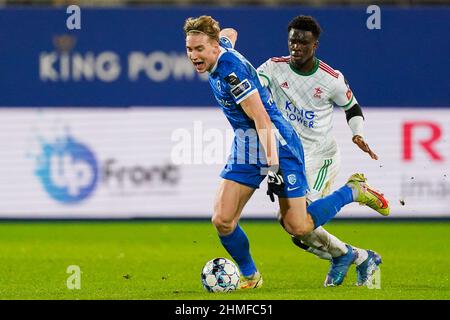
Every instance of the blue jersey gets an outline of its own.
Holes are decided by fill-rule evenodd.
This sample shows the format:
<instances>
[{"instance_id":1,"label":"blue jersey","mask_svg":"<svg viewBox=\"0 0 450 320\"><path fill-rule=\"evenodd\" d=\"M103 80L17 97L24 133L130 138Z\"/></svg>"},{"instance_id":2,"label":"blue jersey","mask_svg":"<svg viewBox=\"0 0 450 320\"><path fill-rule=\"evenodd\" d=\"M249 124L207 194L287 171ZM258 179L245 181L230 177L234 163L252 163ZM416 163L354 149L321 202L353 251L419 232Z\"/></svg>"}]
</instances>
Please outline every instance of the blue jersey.
<instances>
[{"instance_id":1,"label":"blue jersey","mask_svg":"<svg viewBox=\"0 0 450 320\"><path fill-rule=\"evenodd\" d=\"M254 121L248 117L240 105L241 102L257 91L261 98L263 104L272 122L281 135L281 144L285 144L292 136L296 134L290 123L287 122L271 98L270 92L261 83L257 72L250 62L238 52L232 48L231 42L227 38L223 37L220 39L221 53L216 64L213 68L209 75L209 81L215 97L231 125L235 131L239 129L243 130L256 129Z\"/></svg>"},{"instance_id":2,"label":"blue jersey","mask_svg":"<svg viewBox=\"0 0 450 320\"><path fill-rule=\"evenodd\" d=\"M209 81L215 97L233 128L245 130L251 128L255 128L254 122L245 113L239 104L250 95L258 91L268 114L272 118L283 117L273 102L267 89L262 86L257 72L247 59L231 47L231 44L227 38L222 37L220 42L221 46L221 53L215 66L209 75Z\"/></svg>"},{"instance_id":3,"label":"blue jersey","mask_svg":"<svg viewBox=\"0 0 450 320\"><path fill-rule=\"evenodd\" d=\"M261 85L257 71L242 55L232 48L230 41L226 38L220 38L221 52L217 62L209 74L209 81L215 97L235 132L235 137L233 142L232 151L227 163L221 174L222 177L256 189L265 177L260 168L268 165L264 153L260 145L254 121L247 116L240 103L253 94L258 92L265 108L273 124L278 131L277 136L279 143L278 153L280 166L283 171L283 175L286 182L284 191L281 196L290 198L304 196L308 189L304 164L303 148L296 132L291 125L283 116L271 98L269 91Z\"/></svg>"}]
</instances>

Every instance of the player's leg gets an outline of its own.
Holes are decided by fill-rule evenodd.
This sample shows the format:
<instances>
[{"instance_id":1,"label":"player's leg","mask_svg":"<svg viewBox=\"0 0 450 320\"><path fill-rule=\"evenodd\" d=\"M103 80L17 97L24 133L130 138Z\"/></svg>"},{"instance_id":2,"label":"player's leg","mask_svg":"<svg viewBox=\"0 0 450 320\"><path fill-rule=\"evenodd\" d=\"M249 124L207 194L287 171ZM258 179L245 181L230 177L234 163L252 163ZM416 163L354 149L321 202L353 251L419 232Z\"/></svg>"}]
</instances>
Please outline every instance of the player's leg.
<instances>
[{"instance_id":1,"label":"player's leg","mask_svg":"<svg viewBox=\"0 0 450 320\"><path fill-rule=\"evenodd\" d=\"M297 237L304 237L318 227L324 224L335 216L343 206L353 201L353 197L351 189L346 185L325 198L317 200L309 205L307 210L306 198L305 196L309 188L305 168L305 164L303 152L303 147L297 136L293 136L288 142L280 147L279 154L280 167L283 173L283 178L285 183L283 192L279 196L279 200L280 212L284 228L288 233Z\"/></svg>"},{"instance_id":2,"label":"player's leg","mask_svg":"<svg viewBox=\"0 0 450 320\"><path fill-rule=\"evenodd\" d=\"M343 206L355 201L370 207L383 215L389 215L389 207L386 199L367 184L364 175L360 174L355 174L350 177L346 184L329 195L313 202L307 208L305 194L308 186L304 164L302 145L294 142L290 145L293 149L280 147L280 165L283 170L285 185L284 192L279 197L280 212L285 230L292 235L298 237L304 237L314 230L320 227L332 219L340 211ZM337 261L332 262L339 267L342 263L346 266L351 263L356 259L356 255L350 246L347 246L347 254L337 258ZM334 278L341 282L348 271L348 267L332 270L338 272Z\"/></svg>"},{"instance_id":3,"label":"player's leg","mask_svg":"<svg viewBox=\"0 0 450 320\"><path fill-rule=\"evenodd\" d=\"M286 186L284 194L279 197L280 211L283 221L284 228L292 235L303 237L315 229L325 224L329 221L334 218L341 208L350 203L355 202L369 206L373 209L382 214L389 214L389 209L387 201L383 196L367 185L366 180L362 174L353 174L346 184L329 195L313 202L306 208L306 198L302 194L301 188ZM283 171L285 181L288 181L291 172L300 173L297 169L293 171Z\"/></svg>"},{"instance_id":4,"label":"player's leg","mask_svg":"<svg viewBox=\"0 0 450 320\"><path fill-rule=\"evenodd\" d=\"M308 234L304 236L297 236L291 235L291 239L294 244L298 247L305 251L310 253L322 259L327 260L331 260L334 256L338 256L346 253L347 251L345 244L343 244L345 251L338 247L337 248L337 252L333 245L337 242L331 241L327 241L323 236L319 236L319 232L322 230L326 230L322 227L319 227ZM285 227L279 210L278 213L278 220L283 228ZM333 252L332 254L329 252Z\"/></svg>"},{"instance_id":5,"label":"player's leg","mask_svg":"<svg viewBox=\"0 0 450 320\"><path fill-rule=\"evenodd\" d=\"M293 236L292 241L299 247L317 256L322 259L331 260L334 258L339 257L346 254L348 251L347 245L335 236L331 234L322 227L318 227L310 233L305 236L301 237L297 237Z\"/></svg>"},{"instance_id":6,"label":"player's leg","mask_svg":"<svg viewBox=\"0 0 450 320\"><path fill-rule=\"evenodd\" d=\"M307 186L305 177L301 171L291 171L287 170L283 172L285 181L289 181L289 176L296 176L298 185L304 185L303 191L301 187L290 187L286 183L285 193L279 197L280 212L283 228L290 234L299 238L304 237L309 234L315 229L326 223L334 217L344 205L353 202L352 191L348 186L345 186L326 197L318 200L312 203L307 207L306 197L304 196ZM296 185L292 183L290 185Z\"/></svg>"},{"instance_id":7,"label":"player's leg","mask_svg":"<svg viewBox=\"0 0 450 320\"><path fill-rule=\"evenodd\" d=\"M337 151L332 157L324 159L323 157L311 157L306 160L306 171L308 183L310 187L307 196L307 204L315 200L322 198L330 193L330 187L339 170L340 162L339 152ZM300 237L291 236L293 243L304 250L313 254L322 259L330 260L334 257L342 256L348 252L346 245L336 237L327 232L322 226L314 230L306 236Z\"/></svg>"},{"instance_id":8,"label":"player's leg","mask_svg":"<svg viewBox=\"0 0 450 320\"><path fill-rule=\"evenodd\" d=\"M282 217L284 227L287 232L297 237L304 237L317 227L317 221L325 221L325 218L317 215L310 214L309 207L306 206L306 197L288 198L279 198L279 199L281 217ZM331 219L333 217L327 211L333 210L333 211L335 215L338 211L339 207L344 205L344 201L333 199L333 197L342 197L339 193L344 191L340 190L337 194L333 194L329 196L312 203L320 203L315 209L317 212L322 211L322 213L327 219ZM344 255L338 258L333 258L333 263L338 267L335 271L342 274L337 274L333 277L342 281L346 275L348 270L348 265L351 265L355 258L355 252L349 247L347 247L347 254ZM336 203L332 209L332 202ZM343 263L344 268L340 267Z\"/></svg>"},{"instance_id":9,"label":"player's leg","mask_svg":"<svg viewBox=\"0 0 450 320\"><path fill-rule=\"evenodd\" d=\"M280 211L283 222L284 228L292 235L303 237L317 228L323 225L329 221L346 205L355 201L363 204L370 205L375 211L383 210L382 206L387 202L380 193L372 194L372 189L365 182L366 180L362 174L358 174L352 175L346 184L329 195L313 202L306 209L306 199L304 195L307 187L306 179L304 173L300 171L301 165L294 169L283 169L284 179L289 182L285 186L284 194L279 196ZM288 163L284 168L289 167Z\"/></svg>"},{"instance_id":10,"label":"player's leg","mask_svg":"<svg viewBox=\"0 0 450 320\"><path fill-rule=\"evenodd\" d=\"M296 238L304 239L308 235L318 228L317 221L324 221L324 223L333 217L345 203L341 198L342 189L329 196L314 202L307 208L305 197L295 198L279 198L280 212L285 230ZM336 281L342 283L348 271L348 268L356 258L355 252L347 245L347 253L336 258L332 258L332 263L333 269L327 274L331 274ZM310 208L314 203L319 204L314 208L315 213L311 214ZM318 235L320 231L314 233L316 241L320 243Z\"/></svg>"},{"instance_id":11,"label":"player's leg","mask_svg":"<svg viewBox=\"0 0 450 320\"><path fill-rule=\"evenodd\" d=\"M354 250L350 245L346 245L348 249L346 254L332 258L331 266L324 283L325 286L334 286L342 284L351 264L358 263L357 271L359 284L366 283L376 270L381 262L381 258L375 253L360 249ZM354 200L362 204L367 205L382 214L389 214L389 208L387 202L383 196L367 185L366 180L362 174L356 174L351 176L346 185L333 193L329 196L314 202L308 208L308 212L312 213L314 217L318 217L315 220L316 225L322 225L321 221L327 221L327 217L320 216L320 212L323 212L323 208L330 210L329 202L323 207L315 205L328 198L337 195L345 195L349 190ZM323 229L319 236L327 238L331 235ZM340 242L336 237L334 240L335 243Z\"/></svg>"},{"instance_id":12,"label":"player's leg","mask_svg":"<svg viewBox=\"0 0 450 320\"><path fill-rule=\"evenodd\" d=\"M378 270L380 265L382 261L381 256L377 253L371 250L362 249L351 244L349 244L353 249L356 253L356 258L354 261L355 266L356 264L357 282L358 286L364 285L371 280L372 275ZM326 278L325 283L337 283L335 279L330 279L332 275L327 275L327 280Z\"/></svg>"},{"instance_id":13,"label":"player's leg","mask_svg":"<svg viewBox=\"0 0 450 320\"><path fill-rule=\"evenodd\" d=\"M250 276L256 272L256 267L250 253L249 241L246 235L238 223L241 213L243 208L256 189L230 180L224 179L221 183L218 190L214 206L214 214L212 218L212 222L218 233L221 243L238 265L243 276Z\"/></svg>"},{"instance_id":14,"label":"player's leg","mask_svg":"<svg viewBox=\"0 0 450 320\"><path fill-rule=\"evenodd\" d=\"M310 189L307 195L307 204L316 200L324 197L330 194L332 184L336 178L340 168L340 154L338 148L331 157L325 158L312 156L306 160L306 170L308 182ZM318 227L311 233L301 238L293 237L292 239L295 244L308 252L312 253L321 258L330 260L344 255L348 253L348 249L345 243L335 236L331 234L322 227ZM356 251L360 248L353 247Z\"/></svg>"},{"instance_id":15,"label":"player's leg","mask_svg":"<svg viewBox=\"0 0 450 320\"><path fill-rule=\"evenodd\" d=\"M283 228L290 234L296 236L303 236L311 232L314 228L314 222L311 216L307 213L306 208L306 199L303 195L303 197L291 198L285 198L279 197L279 203L281 219Z\"/></svg>"},{"instance_id":16,"label":"player's leg","mask_svg":"<svg viewBox=\"0 0 450 320\"><path fill-rule=\"evenodd\" d=\"M328 195L331 191L331 187L336 179L340 169L341 162L340 151L336 146L336 151L331 159L331 163L328 168L327 173L324 180L323 187L319 185L321 197ZM336 255L331 254L334 257L338 257L343 255L347 253L346 244L338 238L328 232L322 227L315 229L319 230L318 237L324 242L328 242L331 250L335 250ZM367 250L362 249L353 245L349 244L357 253L357 257L354 262L358 266L368 258L368 254ZM340 249L342 254L338 254Z\"/></svg>"},{"instance_id":17,"label":"player's leg","mask_svg":"<svg viewBox=\"0 0 450 320\"><path fill-rule=\"evenodd\" d=\"M357 280L357 285L361 286L369 282L372 275L379 269L378 265L381 264L381 256L374 251L362 249L351 245L347 245L338 238L326 231L323 227L319 227L309 234L303 237L298 237L292 236L292 240L296 245L304 250L313 254L323 259L327 259L331 261L330 268L325 279L324 286L336 286L342 283L352 263L356 264Z\"/></svg>"},{"instance_id":18,"label":"player's leg","mask_svg":"<svg viewBox=\"0 0 450 320\"><path fill-rule=\"evenodd\" d=\"M289 233L297 237L304 237L333 218L340 210L344 206L349 203L353 202L351 187L344 186L325 198L317 200L307 207L305 196L297 197L289 197L279 196L280 213L284 228Z\"/></svg>"},{"instance_id":19,"label":"player's leg","mask_svg":"<svg viewBox=\"0 0 450 320\"><path fill-rule=\"evenodd\" d=\"M306 208L306 200L305 195L308 189L308 185L304 163L302 145L293 140L289 146L281 146L279 152L280 166L283 171L283 176L285 183L285 188L283 192L279 197L280 212L285 230L292 235L299 237L304 237L315 229L323 225L334 217L340 210L344 206L354 201L352 185L345 185L328 196L313 202Z\"/></svg>"},{"instance_id":20,"label":"player's leg","mask_svg":"<svg viewBox=\"0 0 450 320\"><path fill-rule=\"evenodd\" d=\"M339 285L345 277L351 264L357 259L357 253L349 246L342 247L344 243L320 227L333 218L340 210L345 205L355 201L370 207L383 215L389 215L388 202L383 196L368 185L365 178L362 174L355 174L351 176L345 185L327 196L312 202L307 208L305 196L308 185L304 163L303 146L294 139L289 144L289 148L280 147L280 166L283 170L285 185L284 193L279 198L281 221L285 230L297 239L309 241L312 248L320 239L324 244L331 243L339 250L334 255L342 254L336 257L331 257L331 266L324 285ZM333 161L328 161L312 187L320 190L324 185L326 191L331 186L331 182L325 185L325 172ZM358 283L362 283L367 274L358 271ZM372 266L382 261L373 254ZM325 250L315 251L319 255L324 254ZM318 230L315 234L311 234L313 230ZM341 161L335 161L339 165Z\"/></svg>"},{"instance_id":21,"label":"player's leg","mask_svg":"<svg viewBox=\"0 0 450 320\"><path fill-rule=\"evenodd\" d=\"M357 285L362 285L370 280L370 276L378 269L378 266L381 262L381 257L375 252L368 250L362 249L352 245L348 245L335 236L331 234L322 227L318 227L311 233L303 237L293 237L292 239L295 244L308 252L312 253L321 258L331 260L331 265L325 281L325 286L333 286L341 284L352 262L356 264L357 280ZM308 201L324 197L330 193L331 186L336 178L340 168L340 154L338 150L332 158L323 160L315 159L311 159L307 163L309 167L307 171L308 182L313 186L308 195ZM316 163L323 163L322 168L317 167ZM318 172L315 174L309 174L313 171Z\"/></svg>"},{"instance_id":22,"label":"player's leg","mask_svg":"<svg viewBox=\"0 0 450 320\"><path fill-rule=\"evenodd\" d=\"M220 186L216 197L214 215L212 221L218 231L220 240L222 244L237 263L242 274L239 285L239 289L259 288L263 282L262 276L257 269L250 253L249 241L243 230L238 223L242 211L245 205L265 177L261 173L260 166L251 164L238 164L228 163L222 172L220 177L224 178Z\"/></svg>"}]
</instances>

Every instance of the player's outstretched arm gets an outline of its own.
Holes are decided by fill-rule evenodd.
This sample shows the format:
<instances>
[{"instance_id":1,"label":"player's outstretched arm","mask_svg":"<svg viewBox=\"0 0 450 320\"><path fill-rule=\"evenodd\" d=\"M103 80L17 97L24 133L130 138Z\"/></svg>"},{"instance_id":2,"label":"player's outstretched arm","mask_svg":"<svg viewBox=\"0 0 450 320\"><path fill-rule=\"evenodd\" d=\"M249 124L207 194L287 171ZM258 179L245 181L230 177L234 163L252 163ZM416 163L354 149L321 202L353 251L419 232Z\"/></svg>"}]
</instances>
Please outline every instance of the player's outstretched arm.
<instances>
[{"instance_id":1,"label":"player's outstretched arm","mask_svg":"<svg viewBox=\"0 0 450 320\"><path fill-rule=\"evenodd\" d=\"M232 44L233 49L236 43L238 34L236 30L232 28L225 28L221 30L220 33L219 37L224 37L228 38L231 42Z\"/></svg>"},{"instance_id":2,"label":"player's outstretched arm","mask_svg":"<svg viewBox=\"0 0 450 320\"><path fill-rule=\"evenodd\" d=\"M373 152L369 146L365 141L363 137L363 127L364 119L362 111L360 106L356 103L349 109L345 111L348 125L351 129L353 134L352 141L363 151L369 154L370 157L375 160L378 160L378 156Z\"/></svg>"}]
</instances>

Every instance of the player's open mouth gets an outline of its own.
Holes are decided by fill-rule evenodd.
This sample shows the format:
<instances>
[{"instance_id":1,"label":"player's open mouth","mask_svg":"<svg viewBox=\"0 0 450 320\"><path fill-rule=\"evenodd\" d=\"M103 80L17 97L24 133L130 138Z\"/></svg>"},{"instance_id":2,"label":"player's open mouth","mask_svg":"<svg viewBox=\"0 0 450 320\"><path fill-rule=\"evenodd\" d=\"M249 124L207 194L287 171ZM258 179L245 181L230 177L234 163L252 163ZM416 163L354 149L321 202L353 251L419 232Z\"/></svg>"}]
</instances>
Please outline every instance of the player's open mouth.
<instances>
[{"instance_id":1,"label":"player's open mouth","mask_svg":"<svg viewBox=\"0 0 450 320\"><path fill-rule=\"evenodd\" d=\"M202 68L204 66L204 62L193 62L194 66L198 69Z\"/></svg>"}]
</instances>

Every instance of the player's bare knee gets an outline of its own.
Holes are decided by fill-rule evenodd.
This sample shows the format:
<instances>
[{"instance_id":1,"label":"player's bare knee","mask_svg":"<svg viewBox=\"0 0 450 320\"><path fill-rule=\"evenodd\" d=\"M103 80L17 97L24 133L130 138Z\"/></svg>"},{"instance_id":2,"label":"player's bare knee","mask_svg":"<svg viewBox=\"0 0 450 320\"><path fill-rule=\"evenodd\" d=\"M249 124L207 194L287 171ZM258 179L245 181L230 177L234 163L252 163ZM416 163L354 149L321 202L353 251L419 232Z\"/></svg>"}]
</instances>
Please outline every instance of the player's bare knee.
<instances>
[{"instance_id":1,"label":"player's bare knee","mask_svg":"<svg viewBox=\"0 0 450 320\"><path fill-rule=\"evenodd\" d=\"M300 237L304 237L305 236L311 232L310 227L302 223L288 221L284 221L284 227L286 231L290 234L294 236Z\"/></svg>"},{"instance_id":2,"label":"player's bare knee","mask_svg":"<svg viewBox=\"0 0 450 320\"><path fill-rule=\"evenodd\" d=\"M215 227L219 234L224 235L231 233L234 229L235 225L234 219L231 218L229 219L219 214L215 214L211 219L212 223Z\"/></svg>"},{"instance_id":3,"label":"player's bare knee","mask_svg":"<svg viewBox=\"0 0 450 320\"><path fill-rule=\"evenodd\" d=\"M212 224L217 228L221 226L223 223L223 219L218 215L216 214L215 213L211 219Z\"/></svg>"}]
</instances>

